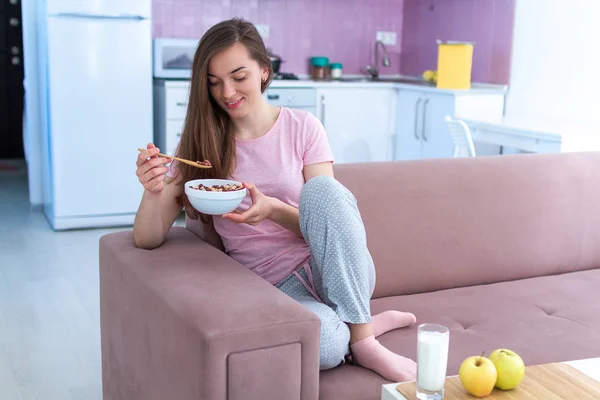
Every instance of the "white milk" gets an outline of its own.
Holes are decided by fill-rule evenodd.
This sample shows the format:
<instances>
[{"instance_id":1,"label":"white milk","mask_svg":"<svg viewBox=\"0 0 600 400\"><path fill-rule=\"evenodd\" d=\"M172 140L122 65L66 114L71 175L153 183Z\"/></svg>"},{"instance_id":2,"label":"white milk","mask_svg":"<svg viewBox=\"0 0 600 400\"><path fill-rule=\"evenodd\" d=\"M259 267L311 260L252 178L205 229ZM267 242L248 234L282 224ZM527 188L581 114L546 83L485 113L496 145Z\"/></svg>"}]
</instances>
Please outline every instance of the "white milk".
<instances>
[{"instance_id":1,"label":"white milk","mask_svg":"<svg viewBox=\"0 0 600 400\"><path fill-rule=\"evenodd\" d=\"M420 332L418 339L417 360L417 383L419 388L425 390L434 392L441 391L444 386L446 375L448 357L449 343L449 335L436 332Z\"/></svg>"}]
</instances>

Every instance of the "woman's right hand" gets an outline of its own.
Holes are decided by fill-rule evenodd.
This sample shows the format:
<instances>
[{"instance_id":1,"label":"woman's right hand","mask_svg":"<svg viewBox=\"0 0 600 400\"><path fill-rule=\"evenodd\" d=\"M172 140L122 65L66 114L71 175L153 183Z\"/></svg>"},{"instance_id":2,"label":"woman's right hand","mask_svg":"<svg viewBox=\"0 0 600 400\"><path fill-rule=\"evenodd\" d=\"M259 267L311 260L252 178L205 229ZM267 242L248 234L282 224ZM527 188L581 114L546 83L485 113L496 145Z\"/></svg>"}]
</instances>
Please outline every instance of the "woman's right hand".
<instances>
[{"instance_id":1,"label":"woman's right hand","mask_svg":"<svg viewBox=\"0 0 600 400\"><path fill-rule=\"evenodd\" d=\"M136 174L140 183L142 184L147 191L154 193L158 193L162 191L164 186L164 174L170 169L164 165L171 162L171 160L163 157L158 157L159 149L155 147L153 143L149 143L147 146L147 150L139 153L136 163L137 167Z\"/></svg>"}]
</instances>

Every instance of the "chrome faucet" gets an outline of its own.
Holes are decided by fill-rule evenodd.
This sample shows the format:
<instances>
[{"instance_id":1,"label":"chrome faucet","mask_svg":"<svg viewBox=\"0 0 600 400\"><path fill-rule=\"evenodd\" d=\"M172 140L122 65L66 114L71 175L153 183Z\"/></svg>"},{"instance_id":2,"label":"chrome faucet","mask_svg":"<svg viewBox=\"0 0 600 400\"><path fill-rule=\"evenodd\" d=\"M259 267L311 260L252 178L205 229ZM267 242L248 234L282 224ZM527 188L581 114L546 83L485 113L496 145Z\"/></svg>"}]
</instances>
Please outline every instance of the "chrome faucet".
<instances>
[{"instance_id":1,"label":"chrome faucet","mask_svg":"<svg viewBox=\"0 0 600 400\"><path fill-rule=\"evenodd\" d=\"M374 66L367 65L365 68L371 75L373 79L379 79L379 47L381 46L383 52L383 56L382 65L386 67L391 65L389 56L386 48L384 44L380 39L375 42L374 57Z\"/></svg>"}]
</instances>

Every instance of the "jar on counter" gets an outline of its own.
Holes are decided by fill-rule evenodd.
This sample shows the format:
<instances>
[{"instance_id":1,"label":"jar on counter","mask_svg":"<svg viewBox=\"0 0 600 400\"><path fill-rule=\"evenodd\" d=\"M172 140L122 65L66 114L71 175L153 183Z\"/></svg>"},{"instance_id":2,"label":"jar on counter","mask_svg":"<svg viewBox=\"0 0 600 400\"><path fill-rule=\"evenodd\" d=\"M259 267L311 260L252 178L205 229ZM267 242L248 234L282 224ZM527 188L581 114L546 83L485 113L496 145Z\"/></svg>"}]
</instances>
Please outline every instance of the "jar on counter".
<instances>
[{"instance_id":1,"label":"jar on counter","mask_svg":"<svg viewBox=\"0 0 600 400\"><path fill-rule=\"evenodd\" d=\"M330 75L332 79L339 79L342 77L342 73L343 65L340 63L332 63L330 67Z\"/></svg>"},{"instance_id":2,"label":"jar on counter","mask_svg":"<svg viewBox=\"0 0 600 400\"><path fill-rule=\"evenodd\" d=\"M313 80L325 80L329 78L329 59L326 57L312 57L311 60L312 71L311 76Z\"/></svg>"}]
</instances>

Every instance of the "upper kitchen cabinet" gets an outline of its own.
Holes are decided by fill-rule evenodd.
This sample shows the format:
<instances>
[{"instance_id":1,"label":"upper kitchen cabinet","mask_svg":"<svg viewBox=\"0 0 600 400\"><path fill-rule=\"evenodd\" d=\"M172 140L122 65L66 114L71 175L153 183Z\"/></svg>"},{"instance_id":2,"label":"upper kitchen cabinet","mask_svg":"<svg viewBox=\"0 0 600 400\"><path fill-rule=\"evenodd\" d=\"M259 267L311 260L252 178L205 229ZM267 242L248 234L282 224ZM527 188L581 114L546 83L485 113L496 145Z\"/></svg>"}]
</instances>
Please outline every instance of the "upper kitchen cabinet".
<instances>
[{"instance_id":1,"label":"upper kitchen cabinet","mask_svg":"<svg viewBox=\"0 0 600 400\"><path fill-rule=\"evenodd\" d=\"M400 160L444 158L453 157L453 145L449 131L445 121L445 116L491 121L501 120L504 109L504 94L500 91L493 91L476 93L470 92L441 92L404 89L400 89L398 93L397 106L397 134L395 150L395 159Z\"/></svg>"},{"instance_id":2,"label":"upper kitchen cabinet","mask_svg":"<svg viewBox=\"0 0 600 400\"><path fill-rule=\"evenodd\" d=\"M396 90L392 88L358 88L317 88L317 115L324 125L336 163L345 163L383 161L391 161L394 157L394 143L396 128L395 116L396 102Z\"/></svg>"}]
</instances>

